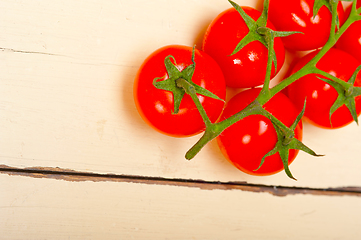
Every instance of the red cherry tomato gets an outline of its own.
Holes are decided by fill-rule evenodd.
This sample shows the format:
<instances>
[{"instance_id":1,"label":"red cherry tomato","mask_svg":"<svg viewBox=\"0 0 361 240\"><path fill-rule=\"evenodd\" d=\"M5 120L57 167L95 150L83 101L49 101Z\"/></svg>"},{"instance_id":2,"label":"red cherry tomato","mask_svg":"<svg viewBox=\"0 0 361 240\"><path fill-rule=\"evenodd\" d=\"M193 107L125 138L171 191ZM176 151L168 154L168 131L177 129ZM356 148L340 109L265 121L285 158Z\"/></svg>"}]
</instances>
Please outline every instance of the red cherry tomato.
<instances>
[{"instance_id":1,"label":"red cherry tomato","mask_svg":"<svg viewBox=\"0 0 361 240\"><path fill-rule=\"evenodd\" d=\"M277 138L277 134L271 121L267 118L261 115L252 115L241 120L228 128L217 137L218 144L225 157L235 166L243 172L253 175L269 175L277 173L284 169L282 161L278 153L268 156L262 166L256 171L260 164L263 157L276 146ZM278 93L269 101L263 106L267 110L287 126L290 127L296 119L299 113L296 108L288 98L283 93ZM258 96L260 89L254 88L243 91L237 94L227 103L220 120L223 120L242 110ZM295 130L295 137L301 141L302 137L302 122L299 122ZM289 164L294 160L299 150L289 150Z\"/></svg>"},{"instance_id":2,"label":"red cherry tomato","mask_svg":"<svg viewBox=\"0 0 361 240\"><path fill-rule=\"evenodd\" d=\"M231 8L219 14L210 24L205 34L203 41L203 50L215 59L222 69L226 80L226 85L230 87L239 88L254 87L263 84L265 78L268 55L268 50L263 44L258 41L254 41L248 44L235 54L231 55L238 44L247 34L249 30L241 15L233 8ZM277 59L277 72L283 66L285 54L282 42L279 38L276 38L274 46ZM249 7L241 7L252 19L257 20L261 14L259 11ZM268 21L267 27L274 29L273 25ZM272 72L272 77L275 75L274 66Z\"/></svg>"},{"instance_id":3,"label":"red cherry tomato","mask_svg":"<svg viewBox=\"0 0 361 240\"><path fill-rule=\"evenodd\" d=\"M336 44L336 47L342 50L347 52L354 57L360 62L361 62L361 21L357 21L352 24L351 25L340 38ZM350 5L346 10L344 14L348 16L351 9ZM357 1L357 8L361 7L361 0Z\"/></svg>"},{"instance_id":4,"label":"red cherry tomato","mask_svg":"<svg viewBox=\"0 0 361 240\"><path fill-rule=\"evenodd\" d=\"M189 95L185 94L180 104L179 113L173 114L174 109L173 92L158 89L153 86L153 79L158 78L163 78L162 80L168 79L168 73L165 66L164 61L167 56L172 55L176 61L175 65L180 72L192 63L192 48L178 45L171 45L159 49L154 52L144 61L137 74L134 84L134 97L137 109L144 120L151 126L160 132L164 134L176 137L182 137L191 136L199 133L205 129L205 125L193 101ZM196 65L192 80L196 84L208 90L222 99L225 100L226 89L225 82L222 71L214 60L210 56L199 50L195 50L195 61ZM219 118L224 106L225 102L208 97L197 95L200 101L211 121L214 122Z\"/></svg>"},{"instance_id":5,"label":"red cherry tomato","mask_svg":"<svg viewBox=\"0 0 361 240\"><path fill-rule=\"evenodd\" d=\"M344 105L334 112L331 118L332 126L329 119L330 109L337 98L338 94L336 90L332 86L316 77L317 76L324 78L326 78L319 75L313 74L308 74L290 85L287 89L289 98L298 108L302 108L306 98L306 107L304 115L305 119L307 119L313 124L320 127L329 129L334 128L339 128L347 125L353 121L353 119L347 107ZM316 65L319 69L329 73L344 81L348 81L356 69L360 64L357 60L347 53L341 50L333 48L326 53ZM300 69L316 55L318 51L315 51L308 54L299 60L293 68L292 74ZM361 113L361 97L356 97L356 111L358 115ZM354 86L361 86L361 73L358 73Z\"/></svg>"},{"instance_id":6,"label":"red cherry tomato","mask_svg":"<svg viewBox=\"0 0 361 240\"><path fill-rule=\"evenodd\" d=\"M298 33L282 38L285 48L296 51L313 50L322 47L327 41L330 33L332 16L330 11L326 6L322 6L316 16L313 18L313 12L314 0L270 0L269 5L269 14L268 16L270 20L274 25L278 31L296 31L304 33L302 34ZM343 19L344 11L341 2L339 2L338 9L339 18Z\"/></svg>"}]
</instances>

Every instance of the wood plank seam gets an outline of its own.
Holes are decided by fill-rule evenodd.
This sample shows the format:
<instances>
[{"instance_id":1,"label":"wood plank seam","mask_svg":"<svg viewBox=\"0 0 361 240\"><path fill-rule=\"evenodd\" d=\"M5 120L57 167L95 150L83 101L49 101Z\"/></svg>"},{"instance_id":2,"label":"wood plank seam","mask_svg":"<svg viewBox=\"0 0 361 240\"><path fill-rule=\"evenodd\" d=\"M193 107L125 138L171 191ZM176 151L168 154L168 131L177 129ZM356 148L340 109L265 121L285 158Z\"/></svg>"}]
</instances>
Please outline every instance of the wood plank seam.
<instances>
[{"instance_id":1,"label":"wood plank seam","mask_svg":"<svg viewBox=\"0 0 361 240\"><path fill-rule=\"evenodd\" d=\"M15 168L4 165L0 165L0 173L12 176L20 176L38 178L43 178L61 180L76 182L86 181L99 182L120 182L146 184L162 185L197 188L205 190L237 190L261 193L268 193L279 197L283 197L288 195L303 194L329 196L350 196L361 197L361 187L349 187L327 188L323 189L319 188L293 187L279 186L256 184L250 184L246 182L229 182L209 181L190 179L181 179L131 175L109 174L102 174L96 173L75 171L67 169L55 168Z\"/></svg>"}]
</instances>

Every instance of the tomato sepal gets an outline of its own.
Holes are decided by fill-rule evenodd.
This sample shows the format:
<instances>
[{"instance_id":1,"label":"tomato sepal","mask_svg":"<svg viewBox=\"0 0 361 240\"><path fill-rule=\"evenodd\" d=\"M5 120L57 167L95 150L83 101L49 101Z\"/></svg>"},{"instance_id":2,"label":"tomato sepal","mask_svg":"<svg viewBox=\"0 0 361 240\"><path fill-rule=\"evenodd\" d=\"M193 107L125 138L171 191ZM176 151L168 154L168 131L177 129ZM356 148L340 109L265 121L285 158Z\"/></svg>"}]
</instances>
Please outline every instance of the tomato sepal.
<instances>
[{"instance_id":1,"label":"tomato sepal","mask_svg":"<svg viewBox=\"0 0 361 240\"><path fill-rule=\"evenodd\" d=\"M361 69L361 64L354 72L353 74L347 82L343 82L342 86L339 82L336 82L332 80L319 77L318 78L323 81L324 81L330 85L337 91L338 95L337 99L335 101L330 109L329 117L331 126L332 127L331 117L334 112L342 106L345 105L348 109L357 125L358 125L358 116L356 110L356 108L355 97L360 96L361 96L361 87L358 87L354 86L357 74L359 73Z\"/></svg>"},{"instance_id":2,"label":"tomato sepal","mask_svg":"<svg viewBox=\"0 0 361 240\"><path fill-rule=\"evenodd\" d=\"M259 166L253 171L257 171L262 166L265 161L266 157L273 155L278 153L280 155L284 168L286 175L293 180L297 180L292 174L290 170L288 161L289 157L289 150L293 149L296 150L300 150L305 152L313 156L319 157L324 155L315 154L315 152L300 141L294 136L294 132L298 124L301 120L304 114L306 105L306 100L305 100L303 109L299 114L291 126L288 128L281 122L274 118L270 118L273 124L276 131L278 140L274 148L270 151L263 157Z\"/></svg>"},{"instance_id":3,"label":"tomato sepal","mask_svg":"<svg viewBox=\"0 0 361 240\"><path fill-rule=\"evenodd\" d=\"M168 55L164 60L164 64L166 68L168 75L168 79L162 81L158 81L164 78L162 77L158 77L153 79L153 86L158 89L169 91L173 93L174 107L172 114L178 114L180 105L185 93L186 93L185 89L179 86L178 87L177 79L183 79L193 86L195 90L195 93L208 97L222 101L225 101L219 97L208 90L196 84L192 81L192 77L194 73L196 65L195 60L195 47L193 47L192 56L192 60L193 64L190 65L180 72L176 66L175 67L176 61L172 55ZM170 60L173 59L174 63Z\"/></svg>"},{"instance_id":4,"label":"tomato sepal","mask_svg":"<svg viewBox=\"0 0 361 240\"><path fill-rule=\"evenodd\" d=\"M272 51L272 61L274 64L275 69L277 72L277 59L273 45L273 42L271 46L270 41L274 41L274 37L283 37L291 35L297 33L301 33L294 31L275 31L267 27L266 27L268 15L269 0L265 0L263 10L261 15L256 21L251 18L238 4L230 0L228 0L230 3L237 11L241 16L245 22L249 30L246 36L238 43L236 47L230 55L234 55L235 54L248 44L254 41L258 41L262 43L269 51ZM272 33L273 37L269 37L270 35L265 33Z\"/></svg>"}]
</instances>

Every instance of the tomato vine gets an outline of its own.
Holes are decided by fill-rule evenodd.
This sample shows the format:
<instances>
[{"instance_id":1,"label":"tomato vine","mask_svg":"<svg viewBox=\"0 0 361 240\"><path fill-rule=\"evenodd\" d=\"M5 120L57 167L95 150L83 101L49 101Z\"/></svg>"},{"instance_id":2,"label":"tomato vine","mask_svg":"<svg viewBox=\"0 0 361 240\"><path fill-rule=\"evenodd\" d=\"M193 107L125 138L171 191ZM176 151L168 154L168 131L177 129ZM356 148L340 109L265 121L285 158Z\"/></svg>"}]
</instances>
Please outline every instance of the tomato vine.
<instances>
[{"instance_id":1,"label":"tomato vine","mask_svg":"<svg viewBox=\"0 0 361 240\"><path fill-rule=\"evenodd\" d=\"M230 3L242 17L246 23L249 29L249 33L238 43L231 55L236 53L252 41L260 41L268 50L268 56L266 74L263 85L259 94L247 107L226 119L212 123L209 119L205 110L200 102L198 95L201 95L223 101L211 92L197 85L192 82L192 77L196 64L194 57L195 50L193 47L192 64L182 71L178 70L171 61L171 59L175 62L174 56L169 56L165 59L164 63L168 72L169 79L160 81L160 78L155 78L152 83L156 88L171 91L174 96L174 114L178 113L180 103L185 94L189 95L195 104L206 126L203 134L199 139L189 150L184 157L189 160L194 158L201 149L210 141L220 135L223 131L246 117L254 115L261 115L271 120L273 126L276 131L278 140L273 149L263 157L259 166L255 171L261 167L269 156L278 153L282 160L284 169L288 177L295 179L289 168L288 163L289 150L294 149L303 151L314 156L320 156L296 138L294 132L297 125L301 120L304 114L307 101L306 98L303 108L292 125L288 127L263 107L277 94L299 79L309 74L318 74L323 77L318 77L336 89L338 96L329 113L330 123L332 114L339 108L344 105L348 108L355 122L358 123L357 115L355 105L355 98L361 95L361 87L354 86L356 76L361 69L361 65L357 68L350 79L345 82L329 73L321 70L316 66L322 57L331 49L346 30L355 22L361 20L361 8L356 8L356 1L348 0L353 2L350 13L346 21L341 24L337 11L339 0L315 0L313 11L313 16L315 16L322 6L326 6L332 14L331 29L330 34L326 43L310 61L300 69L289 76L274 86L270 87L272 64L277 70L277 62L276 53L274 47L275 38L289 36L293 34L301 34L303 33L292 31L276 31L266 26L268 16L269 0L265 0L262 13L257 21L253 20L240 6L233 1L229 0Z\"/></svg>"}]
</instances>

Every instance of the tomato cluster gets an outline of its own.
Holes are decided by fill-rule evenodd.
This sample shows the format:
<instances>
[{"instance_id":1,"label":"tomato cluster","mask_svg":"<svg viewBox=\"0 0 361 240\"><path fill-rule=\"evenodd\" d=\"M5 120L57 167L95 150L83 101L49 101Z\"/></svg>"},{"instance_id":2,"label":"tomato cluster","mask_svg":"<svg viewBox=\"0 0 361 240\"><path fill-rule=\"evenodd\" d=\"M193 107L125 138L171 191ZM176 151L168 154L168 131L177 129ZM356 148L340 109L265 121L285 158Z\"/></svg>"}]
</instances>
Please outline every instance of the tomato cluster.
<instances>
[{"instance_id":1,"label":"tomato cluster","mask_svg":"<svg viewBox=\"0 0 361 240\"><path fill-rule=\"evenodd\" d=\"M356 120L361 112L361 47L361 20L349 18L361 5L361 0L345 10L342 1L298 0L265 0L262 11L246 6L241 6L229 0L233 7L219 13L209 25L205 33L201 49L178 45L169 45L155 51L144 61L139 70L134 83L134 99L139 113L148 124L160 132L175 137L186 137L205 132L195 147L195 154L190 149L185 158L191 158L208 142L215 137L224 156L236 167L246 173L254 175L272 175L284 169L289 177L294 178L287 167L295 158L299 149L316 156L312 150L302 144L302 118L320 127L330 129L343 127ZM284 65L286 51L290 52L289 56L294 56L294 61L287 77L273 88L269 88L269 83ZM238 93L225 102L227 89L237 89ZM299 52L305 53L302 58L296 58Z\"/></svg>"}]
</instances>

